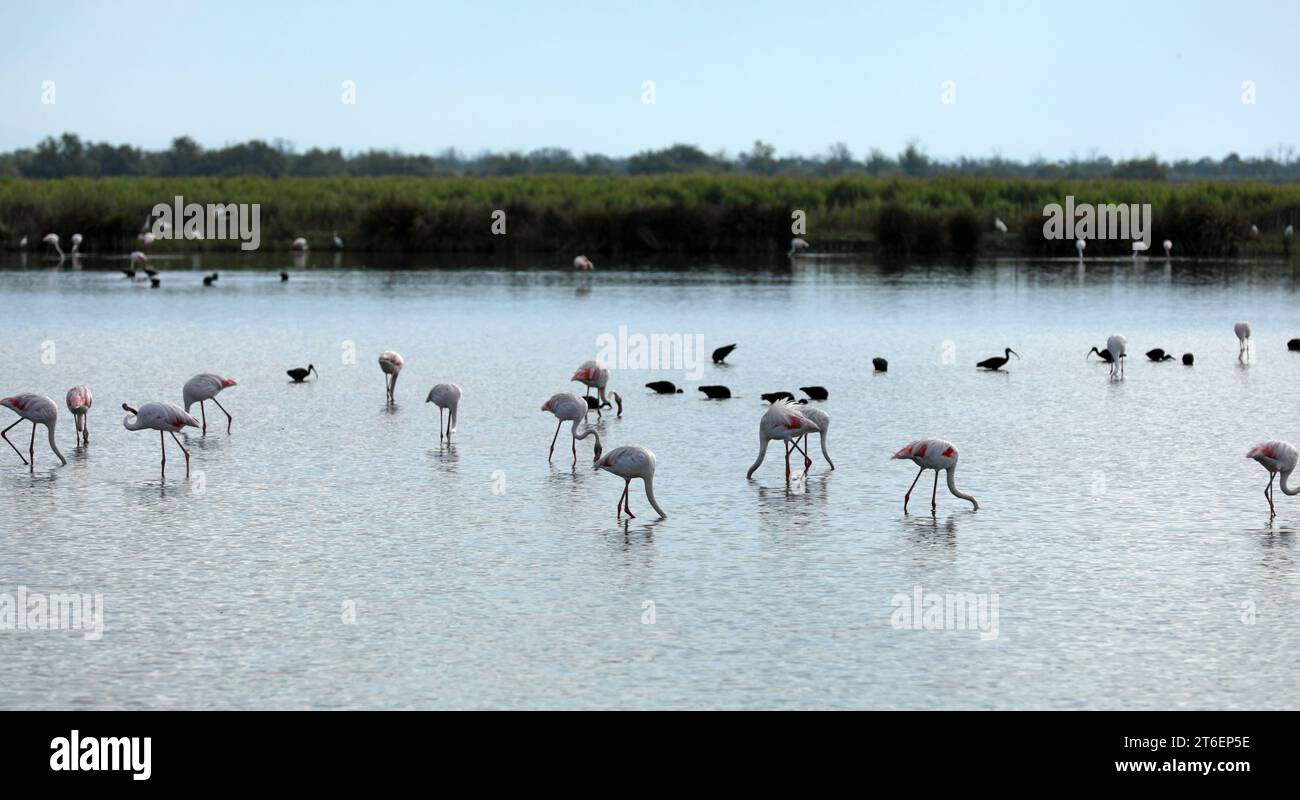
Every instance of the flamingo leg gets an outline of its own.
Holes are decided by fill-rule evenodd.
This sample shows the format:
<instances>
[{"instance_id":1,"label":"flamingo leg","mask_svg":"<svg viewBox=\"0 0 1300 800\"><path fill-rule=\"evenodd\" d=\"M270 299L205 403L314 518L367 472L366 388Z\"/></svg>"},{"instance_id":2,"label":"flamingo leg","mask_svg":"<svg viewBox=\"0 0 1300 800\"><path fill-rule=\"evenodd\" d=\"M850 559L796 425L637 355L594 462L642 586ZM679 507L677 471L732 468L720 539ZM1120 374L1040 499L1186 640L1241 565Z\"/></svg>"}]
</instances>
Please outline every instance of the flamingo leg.
<instances>
[{"instance_id":1,"label":"flamingo leg","mask_svg":"<svg viewBox=\"0 0 1300 800\"><path fill-rule=\"evenodd\" d=\"M213 401L223 413L227 416L228 420L228 428L227 432L230 433L231 427L233 420L232 416L224 408L215 397Z\"/></svg>"},{"instance_id":2,"label":"flamingo leg","mask_svg":"<svg viewBox=\"0 0 1300 800\"><path fill-rule=\"evenodd\" d=\"M910 495L924 470L922 467L918 472L918 473L909 489L905 495L904 504L905 515L907 513L908 503L910 499Z\"/></svg>"},{"instance_id":3,"label":"flamingo leg","mask_svg":"<svg viewBox=\"0 0 1300 800\"><path fill-rule=\"evenodd\" d=\"M934 469L935 474L934 485L932 492L932 514L933 516L937 508L937 483L939 475L939 469Z\"/></svg>"},{"instance_id":4,"label":"flamingo leg","mask_svg":"<svg viewBox=\"0 0 1300 800\"><path fill-rule=\"evenodd\" d=\"M624 493L621 493L616 507L616 517L621 518L623 506L626 499L628 490L626 483Z\"/></svg>"},{"instance_id":5,"label":"flamingo leg","mask_svg":"<svg viewBox=\"0 0 1300 800\"><path fill-rule=\"evenodd\" d=\"M36 429L36 424L33 420L32 427L31 440L29 446L30 465L34 468L34 444Z\"/></svg>"},{"instance_id":6,"label":"flamingo leg","mask_svg":"<svg viewBox=\"0 0 1300 800\"><path fill-rule=\"evenodd\" d=\"M200 404L202 423L202 429L201 433L205 435L206 433L206 423L205 402L200 400Z\"/></svg>"},{"instance_id":7,"label":"flamingo leg","mask_svg":"<svg viewBox=\"0 0 1300 800\"><path fill-rule=\"evenodd\" d=\"M631 510L629 502L630 490L630 478L625 479L624 504L624 509L631 520L635 518L635 516Z\"/></svg>"},{"instance_id":8,"label":"flamingo leg","mask_svg":"<svg viewBox=\"0 0 1300 800\"><path fill-rule=\"evenodd\" d=\"M1270 517L1275 516L1275 509L1272 497L1272 491L1274 480L1277 473L1270 471L1270 480L1264 492L1266 498L1268 502L1270 510Z\"/></svg>"},{"instance_id":9,"label":"flamingo leg","mask_svg":"<svg viewBox=\"0 0 1300 800\"><path fill-rule=\"evenodd\" d=\"M548 462L550 462L552 458L555 444L558 439L558 433L563 422L562 420L557 423L556 431L552 441L548 455Z\"/></svg>"},{"instance_id":10,"label":"flamingo leg","mask_svg":"<svg viewBox=\"0 0 1300 800\"><path fill-rule=\"evenodd\" d=\"M788 483L791 476L790 461L791 444L789 440L784 440L785 450L785 475Z\"/></svg>"},{"instance_id":11,"label":"flamingo leg","mask_svg":"<svg viewBox=\"0 0 1300 800\"><path fill-rule=\"evenodd\" d=\"M0 431L0 438L4 438L7 443L14 449L15 453L19 455L24 464L27 465L27 460L13 442L9 440L5 434L11 429L22 422L22 418L20 418L2 431Z\"/></svg>"},{"instance_id":12,"label":"flamingo leg","mask_svg":"<svg viewBox=\"0 0 1300 800\"><path fill-rule=\"evenodd\" d=\"M190 454L188 450L180 441L178 437L176 437L175 433L169 431L173 438L184 454L186 465L186 477L189 478L190 468ZM164 441L164 451L165 449L165 439Z\"/></svg>"},{"instance_id":13,"label":"flamingo leg","mask_svg":"<svg viewBox=\"0 0 1300 800\"><path fill-rule=\"evenodd\" d=\"M165 479L165 469L166 461L164 432L160 431L161 468L162 479Z\"/></svg>"},{"instance_id":14,"label":"flamingo leg","mask_svg":"<svg viewBox=\"0 0 1300 800\"><path fill-rule=\"evenodd\" d=\"M805 475L812 463L812 461L807 454L807 444L808 434L805 434L797 439L794 445L794 449L798 450L804 457Z\"/></svg>"},{"instance_id":15,"label":"flamingo leg","mask_svg":"<svg viewBox=\"0 0 1300 800\"><path fill-rule=\"evenodd\" d=\"M576 443L577 439L575 435L572 439L572 448L573 462L573 466L576 467L576 463L577 459L576 454Z\"/></svg>"},{"instance_id":16,"label":"flamingo leg","mask_svg":"<svg viewBox=\"0 0 1300 800\"><path fill-rule=\"evenodd\" d=\"M443 437L443 410L440 406L439 410L440 416L439 434L440 432L440 442Z\"/></svg>"}]
</instances>

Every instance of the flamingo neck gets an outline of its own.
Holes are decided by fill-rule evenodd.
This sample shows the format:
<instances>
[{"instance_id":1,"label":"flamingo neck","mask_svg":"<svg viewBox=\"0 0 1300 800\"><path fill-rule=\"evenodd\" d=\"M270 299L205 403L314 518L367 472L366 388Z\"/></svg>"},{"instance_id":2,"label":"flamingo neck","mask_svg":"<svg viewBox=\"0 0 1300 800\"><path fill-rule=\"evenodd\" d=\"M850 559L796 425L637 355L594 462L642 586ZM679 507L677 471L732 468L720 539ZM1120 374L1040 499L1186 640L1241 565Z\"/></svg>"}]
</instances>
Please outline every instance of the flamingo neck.
<instances>
[{"instance_id":1,"label":"flamingo neck","mask_svg":"<svg viewBox=\"0 0 1300 800\"><path fill-rule=\"evenodd\" d=\"M58 457L63 465L67 464L66 459L58 448L55 441L55 427L54 423L49 423L47 426L48 437L50 446L55 455ZM1296 491L1300 491L1299 487Z\"/></svg>"},{"instance_id":2,"label":"flamingo neck","mask_svg":"<svg viewBox=\"0 0 1300 800\"><path fill-rule=\"evenodd\" d=\"M123 419L123 424L126 429L134 431L139 430L143 427L139 422L137 415L128 415Z\"/></svg>"},{"instance_id":3,"label":"flamingo neck","mask_svg":"<svg viewBox=\"0 0 1300 800\"><path fill-rule=\"evenodd\" d=\"M827 435L825 431L822 431L819 437L821 450L824 457L831 469L835 469L827 449L827 442L826 444Z\"/></svg>"},{"instance_id":4,"label":"flamingo neck","mask_svg":"<svg viewBox=\"0 0 1300 800\"><path fill-rule=\"evenodd\" d=\"M644 476L643 481L647 498L650 504L661 518L667 518L667 515L659 505L656 500L653 490L653 474Z\"/></svg>"},{"instance_id":5,"label":"flamingo neck","mask_svg":"<svg viewBox=\"0 0 1300 800\"><path fill-rule=\"evenodd\" d=\"M946 470L946 476L947 484L951 494L961 499L971 502L973 506L973 510L979 510L979 505L974 497L959 490L955 484L954 467L951 467ZM1296 489L1300 493L1300 486Z\"/></svg>"},{"instance_id":6,"label":"flamingo neck","mask_svg":"<svg viewBox=\"0 0 1300 800\"><path fill-rule=\"evenodd\" d=\"M758 454L756 460L750 468L746 476L748 480L756 470L760 467L764 460L769 441L769 437L760 434L760 449Z\"/></svg>"},{"instance_id":7,"label":"flamingo neck","mask_svg":"<svg viewBox=\"0 0 1300 800\"><path fill-rule=\"evenodd\" d=\"M1288 480L1292 472L1291 470L1280 472L1281 478L1280 483L1280 487L1284 494L1291 496L1293 496L1300 493L1300 486L1290 487L1288 485Z\"/></svg>"}]
</instances>

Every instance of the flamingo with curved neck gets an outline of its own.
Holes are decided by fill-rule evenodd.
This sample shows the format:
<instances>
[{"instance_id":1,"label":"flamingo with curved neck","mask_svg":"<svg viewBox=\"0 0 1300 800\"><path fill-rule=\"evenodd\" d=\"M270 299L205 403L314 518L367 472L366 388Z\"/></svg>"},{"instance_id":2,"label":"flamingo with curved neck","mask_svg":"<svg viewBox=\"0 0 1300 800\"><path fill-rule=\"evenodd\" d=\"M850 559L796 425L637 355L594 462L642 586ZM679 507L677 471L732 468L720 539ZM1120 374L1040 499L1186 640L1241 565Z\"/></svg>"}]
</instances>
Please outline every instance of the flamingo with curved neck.
<instances>
[{"instance_id":1,"label":"flamingo with curved neck","mask_svg":"<svg viewBox=\"0 0 1300 800\"><path fill-rule=\"evenodd\" d=\"M0 432L0 438L4 438L19 456L23 463L34 469L34 444L37 424L46 425L50 447L63 465L67 464L66 459L58 448L55 439L55 430L58 414L58 407L50 398L34 394L24 394L16 396L0 399L0 406L9 408L19 415L19 419ZM29 447L30 462L5 435L10 429L24 421L31 421L32 431Z\"/></svg>"}]
</instances>

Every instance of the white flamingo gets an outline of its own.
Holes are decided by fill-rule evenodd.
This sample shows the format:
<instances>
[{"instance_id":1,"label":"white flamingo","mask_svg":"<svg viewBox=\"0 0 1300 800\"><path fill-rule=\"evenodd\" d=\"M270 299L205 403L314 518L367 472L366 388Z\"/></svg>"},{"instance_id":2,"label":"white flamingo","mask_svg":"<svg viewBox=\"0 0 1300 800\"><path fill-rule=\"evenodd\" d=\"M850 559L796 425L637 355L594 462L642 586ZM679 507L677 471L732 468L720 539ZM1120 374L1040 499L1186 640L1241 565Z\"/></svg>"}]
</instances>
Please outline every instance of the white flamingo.
<instances>
[{"instance_id":1,"label":"white flamingo","mask_svg":"<svg viewBox=\"0 0 1300 800\"><path fill-rule=\"evenodd\" d=\"M606 471L625 479L625 487L616 510L619 517L624 510L630 518L636 518L627 503L632 478L642 478L648 501L661 518L667 518L666 514L658 504L653 491L653 480L656 467L656 458L652 451L644 447L632 445L618 447L610 451L602 457L598 454L593 468Z\"/></svg>"},{"instance_id":2,"label":"white flamingo","mask_svg":"<svg viewBox=\"0 0 1300 800\"><path fill-rule=\"evenodd\" d=\"M582 382L588 388L587 395L593 387L597 390L599 402L603 405L607 405L606 393L609 377L608 369L595 360L587 360L577 369L570 380ZM621 397L619 415L621 416Z\"/></svg>"},{"instance_id":3,"label":"white flamingo","mask_svg":"<svg viewBox=\"0 0 1300 800\"><path fill-rule=\"evenodd\" d=\"M74 233L71 238L72 247L70 252L72 255L76 255L83 240L83 236L79 233Z\"/></svg>"},{"instance_id":4,"label":"white flamingo","mask_svg":"<svg viewBox=\"0 0 1300 800\"><path fill-rule=\"evenodd\" d=\"M1085 251L1087 246L1086 240L1082 239L1075 239L1075 247L1079 260L1083 260Z\"/></svg>"},{"instance_id":5,"label":"white flamingo","mask_svg":"<svg viewBox=\"0 0 1300 800\"><path fill-rule=\"evenodd\" d=\"M911 459L919 468L918 473L904 499L904 510L906 514L910 495L921 475L927 469L935 470L935 481L932 493L932 515L937 508L937 488L939 471L945 471L948 489L954 496L971 502L974 510L979 510L979 505L974 497L961 491L956 487L954 475L958 460L958 451L948 440L933 438L914 441L893 454L892 459Z\"/></svg>"},{"instance_id":6,"label":"white flamingo","mask_svg":"<svg viewBox=\"0 0 1300 800\"><path fill-rule=\"evenodd\" d=\"M801 238L793 238L790 243L790 248L786 255L792 258L799 255L808 250L810 246L808 242Z\"/></svg>"},{"instance_id":7,"label":"white flamingo","mask_svg":"<svg viewBox=\"0 0 1300 800\"><path fill-rule=\"evenodd\" d=\"M454 383L441 383L434 386L430 391L425 402L431 402L438 406L440 413L440 442L443 437L443 411L448 410L445 435L449 442L451 435L456 429L458 405L462 397L462 389Z\"/></svg>"},{"instance_id":8,"label":"white flamingo","mask_svg":"<svg viewBox=\"0 0 1300 800\"><path fill-rule=\"evenodd\" d=\"M600 457L602 447L599 435L594 428L588 426L579 434L579 424L585 422L588 406L584 398L572 393L557 393L550 398L541 406L541 411L552 413L558 420L548 456L548 462L552 459L555 445L561 426L566 422L571 422L572 449L575 466L576 464L576 441L591 435L595 435L595 457Z\"/></svg>"},{"instance_id":9,"label":"white flamingo","mask_svg":"<svg viewBox=\"0 0 1300 800\"><path fill-rule=\"evenodd\" d=\"M380 354L378 360L381 371L385 374L387 401L391 405L394 401L394 390L399 375L404 365L404 360L401 355L394 351L385 351Z\"/></svg>"},{"instance_id":10,"label":"white flamingo","mask_svg":"<svg viewBox=\"0 0 1300 800\"><path fill-rule=\"evenodd\" d=\"M1126 356L1127 339L1123 335L1115 334L1107 338L1107 349L1111 355L1111 362L1110 377L1123 379L1124 374L1124 368Z\"/></svg>"},{"instance_id":11,"label":"white flamingo","mask_svg":"<svg viewBox=\"0 0 1300 800\"><path fill-rule=\"evenodd\" d=\"M338 235L337 231L333 231L333 243L336 249L340 250L344 249L344 240Z\"/></svg>"},{"instance_id":12,"label":"white flamingo","mask_svg":"<svg viewBox=\"0 0 1300 800\"><path fill-rule=\"evenodd\" d=\"M1271 515L1275 514L1273 499L1273 483L1279 472L1281 476L1280 487L1286 495L1293 496L1300 493L1300 486L1288 487L1288 480L1297 465L1297 449L1289 442L1273 440L1261 443L1251 448L1246 457L1255 460L1268 470L1271 478L1264 493L1268 501Z\"/></svg>"},{"instance_id":13,"label":"white flamingo","mask_svg":"<svg viewBox=\"0 0 1300 800\"><path fill-rule=\"evenodd\" d=\"M57 405L50 398L34 394L24 394L16 396L0 399L0 405L9 408L19 415L19 419L0 432L0 438L4 438L20 457L25 465L30 465L34 470L34 445L37 424L46 425L51 449L64 466L68 463L56 445L55 435L58 413ZM29 447L30 463L6 435L8 431L23 421L30 421L32 425L31 441Z\"/></svg>"},{"instance_id":14,"label":"white flamingo","mask_svg":"<svg viewBox=\"0 0 1300 800\"><path fill-rule=\"evenodd\" d=\"M162 458L161 467L163 477L165 477L166 456L165 451L165 435L170 434L184 454L186 465L186 477L189 477L190 453L175 434L186 427L199 427L199 421L186 412L173 405L159 402L152 402L142 405L138 411L125 403L121 407L131 415L124 418L123 423L125 428L132 431L149 429L159 431Z\"/></svg>"},{"instance_id":15,"label":"white flamingo","mask_svg":"<svg viewBox=\"0 0 1300 800\"><path fill-rule=\"evenodd\" d=\"M594 269L594 263L589 258L584 255L579 255L574 259L573 266L575 270L588 271Z\"/></svg>"},{"instance_id":16,"label":"white flamingo","mask_svg":"<svg viewBox=\"0 0 1300 800\"><path fill-rule=\"evenodd\" d=\"M81 444L88 444L89 438L87 420L87 414L92 406L93 398L90 388L86 385L78 385L71 388L66 394L66 405L73 417L75 430L80 436Z\"/></svg>"},{"instance_id":17,"label":"white flamingo","mask_svg":"<svg viewBox=\"0 0 1300 800\"><path fill-rule=\"evenodd\" d=\"M806 406L801 409L803 414L816 425L819 436L821 451L826 461L832 470L836 469L827 450L827 437L830 418L829 413L814 407ZM802 441L805 454L808 448L807 441L808 434L804 434Z\"/></svg>"},{"instance_id":18,"label":"white flamingo","mask_svg":"<svg viewBox=\"0 0 1300 800\"><path fill-rule=\"evenodd\" d=\"M1234 332L1239 341L1239 361L1245 362L1249 358L1250 342L1252 331L1250 323L1242 320L1234 325Z\"/></svg>"},{"instance_id":19,"label":"white flamingo","mask_svg":"<svg viewBox=\"0 0 1300 800\"><path fill-rule=\"evenodd\" d=\"M1163 247L1166 257L1167 258L1171 257L1172 250L1173 248L1173 244L1171 240L1163 240Z\"/></svg>"},{"instance_id":20,"label":"white flamingo","mask_svg":"<svg viewBox=\"0 0 1300 800\"><path fill-rule=\"evenodd\" d=\"M230 433L233 418L215 397L226 388L238 385L236 380L213 373L203 373L194 376L183 386L183 397L184 411L188 414L192 405L196 402L200 404L202 419L202 432L206 435L206 421L205 402L211 400L228 418L228 434Z\"/></svg>"},{"instance_id":21,"label":"white flamingo","mask_svg":"<svg viewBox=\"0 0 1300 800\"><path fill-rule=\"evenodd\" d=\"M304 252L308 250L308 244L306 238L300 237L293 240L291 247L294 250Z\"/></svg>"},{"instance_id":22,"label":"white flamingo","mask_svg":"<svg viewBox=\"0 0 1300 800\"><path fill-rule=\"evenodd\" d=\"M46 234L42 239L43 243L51 245L60 259L63 259L65 255L60 246L60 237L54 233Z\"/></svg>"},{"instance_id":23,"label":"white flamingo","mask_svg":"<svg viewBox=\"0 0 1300 800\"><path fill-rule=\"evenodd\" d=\"M999 218L995 216L994 225L995 229L1000 233L1006 233L1008 229L1006 224Z\"/></svg>"},{"instance_id":24,"label":"white flamingo","mask_svg":"<svg viewBox=\"0 0 1300 800\"><path fill-rule=\"evenodd\" d=\"M790 479L790 454L793 448L803 453L805 462L805 473L811 461L795 440L809 433L818 432L817 426L804 412L799 405L787 400L779 400L770 405L760 420L759 432L760 448L756 460L746 474L748 480L764 461L769 441L776 439L782 440L785 445L786 479Z\"/></svg>"}]
</instances>

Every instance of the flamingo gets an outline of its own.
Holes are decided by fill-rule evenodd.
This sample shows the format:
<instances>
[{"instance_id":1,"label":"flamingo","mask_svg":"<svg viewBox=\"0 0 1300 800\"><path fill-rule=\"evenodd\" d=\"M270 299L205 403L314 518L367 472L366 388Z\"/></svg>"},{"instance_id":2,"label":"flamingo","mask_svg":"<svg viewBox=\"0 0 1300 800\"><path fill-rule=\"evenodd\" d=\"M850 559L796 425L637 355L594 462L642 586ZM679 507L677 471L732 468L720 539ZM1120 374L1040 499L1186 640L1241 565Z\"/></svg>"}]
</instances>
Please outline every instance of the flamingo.
<instances>
[{"instance_id":1,"label":"flamingo","mask_svg":"<svg viewBox=\"0 0 1300 800\"><path fill-rule=\"evenodd\" d=\"M1127 339L1123 335L1115 334L1108 337L1106 350L1097 353L1106 361L1111 364L1110 376L1112 379L1118 377L1122 379L1123 377L1126 354ZM1111 358L1105 358L1108 352ZM1090 353L1096 351L1095 346Z\"/></svg>"},{"instance_id":2,"label":"flamingo","mask_svg":"<svg viewBox=\"0 0 1300 800\"><path fill-rule=\"evenodd\" d=\"M51 245L60 259L63 259L65 255L61 249L60 244L60 239L58 235L53 233L45 235L42 239L43 243Z\"/></svg>"},{"instance_id":3,"label":"flamingo","mask_svg":"<svg viewBox=\"0 0 1300 800\"><path fill-rule=\"evenodd\" d=\"M1132 252L1135 259L1141 254L1146 252L1149 248L1149 243L1138 241L1132 243Z\"/></svg>"},{"instance_id":4,"label":"flamingo","mask_svg":"<svg viewBox=\"0 0 1300 800\"><path fill-rule=\"evenodd\" d=\"M131 415L124 418L123 423L125 428L132 431L148 429L160 431L160 442L162 457L161 468L164 479L166 460L164 435L169 433L184 454L186 465L186 477L189 477L190 454L175 433L186 427L199 427L199 421L186 412L173 405L159 402L152 402L142 405L138 411L125 403L121 407Z\"/></svg>"},{"instance_id":5,"label":"flamingo","mask_svg":"<svg viewBox=\"0 0 1300 800\"><path fill-rule=\"evenodd\" d=\"M386 376L386 384L387 402L391 405L394 401L394 390L397 379L404 365L404 359L396 351L383 351L378 358L379 366Z\"/></svg>"},{"instance_id":6,"label":"flamingo","mask_svg":"<svg viewBox=\"0 0 1300 800\"><path fill-rule=\"evenodd\" d=\"M616 509L619 517L624 510L630 518L636 518L627 503L632 478L642 478L648 501L661 518L667 518L666 514L656 501L653 490L653 481L656 465L656 458L652 451L641 446L631 445L617 447L601 458L598 450L593 469L606 471L625 479L625 487Z\"/></svg>"},{"instance_id":7,"label":"flamingo","mask_svg":"<svg viewBox=\"0 0 1300 800\"><path fill-rule=\"evenodd\" d=\"M23 236L20 240L19 245L19 249L25 249L28 245L28 236Z\"/></svg>"},{"instance_id":8,"label":"flamingo","mask_svg":"<svg viewBox=\"0 0 1300 800\"><path fill-rule=\"evenodd\" d=\"M594 269L594 264L589 258L584 255L579 255L574 259L573 266L575 270L588 271Z\"/></svg>"},{"instance_id":9,"label":"flamingo","mask_svg":"<svg viewBox=\"0 0 1300 800\"><path fill-rule=\"evenodd\" d=\"M1249 322L1241 321L1234 324L1234 332L1239 341L1239 361L1245 363L1249 355L1250 345L1250 341L1252 330Z\"/></svg>"},{"instance_id":10,"label":"flamingo","mask_svg":"<svg viewBox=\"0 0 1300 800\"><path fill-rule=\"evenodd\" d=\"M572 447L575 466L576 464L576 441L594 434L596 438L595 453L597 459L601 452L601 443L598 434L594 428L588 427L579 435L579 423L585 422L589 406L584 398L572 393L559 393L554 395L543 404L541 411L552 413L558 420L556 430L548 455L548 463L553 456L554 447L561 427L565 422L572 422L571 430L573 441Z\"/></svg>"},{"instance_id":11,"label":"flamingo","mask_svg":"<svg viewBox=\"0 0 1300 800\"><path fill-rule=\"evenodd\" d=\"M70 253L76 255L78 252L80 245L83 241L83 236L79 233L74 233L71 238L72 247Z\"/></svg>"},{"instance_id":12,"label":"flamingo","mask_svg":"<svg viewBox=\"0 0 1300 800\"><path fill-rule=\"evenodd\" d=\"M337 231L333 231L333 243L336 249L340 250L344 249L344 240L338 235Z\"/></svg>"},{"instance_id":13,"label":"flamingo","mask_svg":"<svg viewBox=\"0 0 1300 800\"><path fill-rule=\"evenodd\" d=\"M66 405L74 420L75 430L79 433L82 444L88 444L89 436L86 416L93 403L93 398L90 388L85 385L78 385L71 388L66 394Z\"/></svg>"},{"instance_id":14,"label":"flamingo","mask_svg":"<svg viewBox=\"0 0 1300 800\"><path fill-rule=\"evenodd\" d=\"M808 250L810 246L808 242L801 238L793 238L790 243L790 248L787 254L788 257L793 258Z\"/></svg>"},{"instance_id":15,"label":"flamingo","mask_svg":"<svg viewBox=\"0 0 1300 800\"><path fill-rule=\"evenodd\" d=\"M146 232L139 235L138 238L141 243L146 246L152 244L155 240L154 234Z\"/></svg>"},{"instance_id":16,"label":"flamingo","mask_svg":"<svg viewBox=\"0 0 1300 800\"><path fill-rule=\"evenodd\" d=\"M830 418L828 413L820 409L812 407L802 408L802 413L815 424L819 433L820 446L823 456L832 470L836 469L827 450L827 437ZM804 452L807 453L807 433L802 438Z\"/></svg>"},{"instance_id":17,"label":"flamingo","mask_svg":"<svg viewBox=\"0 0 1300 800\"><path fill-rule=\"evenodd\" d=\"M308 250L308 244L305 238L299 237L292 241L291 249L298 251L304 252Z\"/></svg>"},{"instance_id":18,"label":"flamingo","mask_svg":"<svg viewBox=\"0 0 1300 800\"><path fill-rule=\"evenodd\" d=\"M1292 496L1300 493L1300 486L1288 487L1288 480L1297 465L1297 449L1289 442L1273 440L1261 443L1251 448L1245 456L1259 462L1270 473L1270 481L1264 493L1268 501L1271 515L1276 515L1273 500L1273 482L1277 475L1281 474L1280 488L1287 495Z\"/></svg>"},{"instance_id":19,"label":"flamingo","mask_svg":"<svg viewBox=\"0 0 1300 800\"><path fill-rule=\"evenodd\" d=\"M979 505L975 498L957 489L955 483L954 474L959 455L955 447L947 440L934 438L914 441L895 453L892 459L909 459L920 468L904 499L904 510L906 514L910 495L921 475L927 469L934 469L935 479L932 495L932 515L937 508L937 487L939 471L945 471L949 490L954 496L971 502L974 510L978 511Z\"/></svg>"},{"instance_id":20,"label":"flamingo","mask_svg":"<svg viewBox=\"0 0 1300 800\"><path fill-rule=\"evenodd\" d=\"M746 476L749 480L762 463L770 440L779 439L785 443L786 479L791 478L789 459L792 448L799 450L798 438L808 433L819 432L816 423L796 404L788 400L778 400L767 409L761 419L759 429L760 449L755 462L749 469ZM805 456L805 472L811 464L805 450L800 450Z\"/></svg>"},{"instance_id":21,"label":"flamingo","mask_svg":"<svg viewBox=\"0 0 1300 800\"><path fill-rule=\"evenodd\" d=\"M994 228L1000 233L1006 233L1008 229L1006 224L999 218L995 216L994 224Z\"/></svg>"},{"instance_id":22,"label":"flamingo","mask_svg":"<svg viewBox=\"0 0 1300 800\"><path fill-rule=\"evenodd\" d=\"M34 446L36 427L40 423L46 426L51 449L64 466L68 463L55 444L55 430L58 414L57 405L50 398L34 394L23 394L0 400L0 405L9 408L19 415L19 419L0 432L0 436L18 453L24 464L34 468ZM30 421L32 425L32 433L29 448L30 463L4 434L23 421Z\"/></svg>"},{"instance_id":23,"label":"flamingo","mask_svg":"<svg viewBox=\"0 0 1300 800\"><path fill-rule=\"evenodd\" d=\"M582 383L588 387L587 395L593 387L597 389L598 397L603 405L606 401L606 389L609 377L608 369L595 360L587 360L577 369L571 379Z\"/></svg>"},{"instance_id":24,"label":"flamingo","mask_svg":"<svg viewBox=\"0 0 1300 800\"><path fill-rule=\"evenodd\" d=\"M1085 239L1075 239L1075 246L1077 254L1079 260L1082 261L1084 257L1084 252L1087 245Z\"/></svg>"},{"instance_id":25,"label":"flamingo","mask_svg":"<svg viewBox=\"0 0 1300 800\"><path fill-rule=\"evenodd\" d=\"M206 435L206 415L204 403L208 400L212 400L228 418L228 434L230 433L233 418L216 399L216 395L226 388L238 385L236 380L213 373L203 373L196 375L186 382L183 388L183 397L184 409L187 414L192 406L196 401L200 404L202 420L202 432Z\"/></svg>"},{"instance_id":26,"label":"flamingo","mask_svg":"<svg viewBox=\"0 0 1300 800\"><path fill-rule=\"evenodd\" d=\"M1172 250L1173 248L1173 244L1171 240L1163 240L1163 247L1166 257L1167 258L1171 257Z\"/></svg>"},{"instance_id":27,"label":"flamingo","mask_svg":"<svg viewBox=\"0 0 1300 800\"><path fill-rule=\"evenodd\" d=\"M123 274L134 279L137 275L138 270L144 269L147 274L153 275L155 271L147 269L148 258L146 254L137 250L130 253L129 260L132 267L122 270Z\"/></svg>"},{"instance_id":28,"label":"flamingo","mask_svg":"<svg viewBox=\"0 0 1300 800\"><path fill-rule=\"evenodd\" d=\"M456 428L458 405L462 396L462 389L454 383L441 383L434 386L428 394L426 401L438 405L440 413L440 442L443 437L443 429L442 422L444 409L449 410L446 426L446 437L449 442L452 434Z\"/></svg>"},{"instance_id":29,"label":"flamingo","mask_svg":"<svg viewBox=\"0 0 1300 800\"><path fill-rule=\"evenodd\" d=\"M1250 236L1253 238L1258 237L1259 233L1259 229L1258 229L1257 225L1253 224L1250 227Z\"/></svg>"}]
</instances>

